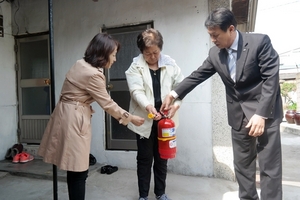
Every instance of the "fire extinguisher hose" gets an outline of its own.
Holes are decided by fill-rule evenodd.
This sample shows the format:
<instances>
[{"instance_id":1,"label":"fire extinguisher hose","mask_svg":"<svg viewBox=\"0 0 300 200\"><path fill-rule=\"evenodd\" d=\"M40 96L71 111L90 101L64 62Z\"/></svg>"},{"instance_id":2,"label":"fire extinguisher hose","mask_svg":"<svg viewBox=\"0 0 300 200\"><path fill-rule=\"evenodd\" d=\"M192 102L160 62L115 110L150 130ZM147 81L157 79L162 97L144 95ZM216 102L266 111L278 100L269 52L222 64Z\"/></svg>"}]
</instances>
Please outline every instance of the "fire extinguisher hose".
<instances>
[{"instance_id":1,"label":"fire extinguisher hose","mask_svg":"<svg viewBox=\"0 0 300 200\"><path fill-rule=\"evenodd\" d=\"M165 141L172 140L176 139L176 136L172 136L174 137L162 138L158 137L158 140Z\"/></svg>"}]
</instances>

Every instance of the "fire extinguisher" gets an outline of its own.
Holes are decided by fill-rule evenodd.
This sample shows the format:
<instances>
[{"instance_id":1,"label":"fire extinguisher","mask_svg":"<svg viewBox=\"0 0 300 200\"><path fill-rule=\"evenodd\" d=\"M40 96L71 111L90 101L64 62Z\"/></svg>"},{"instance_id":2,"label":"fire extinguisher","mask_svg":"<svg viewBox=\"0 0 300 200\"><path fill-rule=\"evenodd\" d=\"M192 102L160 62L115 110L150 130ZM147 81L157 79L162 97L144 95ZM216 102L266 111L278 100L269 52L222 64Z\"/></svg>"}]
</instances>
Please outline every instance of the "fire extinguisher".
<instances>
[{"instance_id":1,"label":"fire extinguisher","mask_svg":"<svg viewBox=\"0 0 300 200\"><path fill-rule=\"evenodd\" d=\"M175 124L173 120L168 118L164 115L163 114L163 118L158 122L158 145L160 157L163 159L170 159L175 158L176 154L176 138L175 131L176 133Z\"/></svg>"}]
</instances>

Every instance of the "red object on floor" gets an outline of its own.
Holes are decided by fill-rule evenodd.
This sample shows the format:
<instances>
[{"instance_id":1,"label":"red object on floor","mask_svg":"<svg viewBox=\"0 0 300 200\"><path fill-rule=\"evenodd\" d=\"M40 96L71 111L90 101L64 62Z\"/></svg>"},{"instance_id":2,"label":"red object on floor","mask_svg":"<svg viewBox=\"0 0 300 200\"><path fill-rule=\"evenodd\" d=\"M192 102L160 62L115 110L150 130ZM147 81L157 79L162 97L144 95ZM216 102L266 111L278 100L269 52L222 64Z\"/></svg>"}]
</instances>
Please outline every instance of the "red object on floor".
<instances>
[{"instance_id":1,"label":"red object on floor","mask_svg":"<svg viewBox=\"0 0 300 200\"><path fill-rule=\"evenodd\" d=\"M16 154L13 158L12 162L15 163L19 163L20 162L20 158L22 153L17 153L19 154Z\"/></svg>"},{"instance_id":2,"label":"red object on floor","mask_svg":"<svg viewBox=\"0 0 300 200\"><path fill-rule=\"evenodd\" d=\"M25 152L22 152L20 156L20 163L25 163L33 160L35 158L33 156Z\"/></svg>"}]
</instances>

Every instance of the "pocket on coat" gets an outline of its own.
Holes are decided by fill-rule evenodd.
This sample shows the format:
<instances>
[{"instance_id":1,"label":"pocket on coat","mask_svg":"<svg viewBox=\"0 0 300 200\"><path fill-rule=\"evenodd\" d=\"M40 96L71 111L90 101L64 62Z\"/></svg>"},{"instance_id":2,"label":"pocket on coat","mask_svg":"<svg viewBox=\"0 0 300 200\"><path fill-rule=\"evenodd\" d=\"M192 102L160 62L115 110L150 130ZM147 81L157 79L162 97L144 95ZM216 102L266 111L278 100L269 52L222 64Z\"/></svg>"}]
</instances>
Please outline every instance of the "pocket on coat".
<instances>
[{"instance_id":1,"label":"pocket on coat","mask_svg":"<svg viewBox=\"0 0 300 200\"><path fill-rule=\"evenodd\" d=\"M88 112L83 112L82 117L82 123L81 128L80 135L85 136L90 130L91 117L91 113L90 111Z\"/></svg>"}]
</instances>

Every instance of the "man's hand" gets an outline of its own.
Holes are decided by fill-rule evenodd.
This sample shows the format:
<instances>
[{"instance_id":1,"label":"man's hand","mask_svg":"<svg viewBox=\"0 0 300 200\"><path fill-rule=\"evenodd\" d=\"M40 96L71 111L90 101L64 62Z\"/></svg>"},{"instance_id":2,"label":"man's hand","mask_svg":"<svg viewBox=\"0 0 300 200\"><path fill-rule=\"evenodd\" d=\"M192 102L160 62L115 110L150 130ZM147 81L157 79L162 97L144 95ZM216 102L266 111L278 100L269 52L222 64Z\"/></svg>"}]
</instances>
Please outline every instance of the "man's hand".
<instances>
[{"instance_id":1,"label":"man's hand","mask_svg":"<svg viewBox=\"0 0 300 200\"><path fill-rule=\"evenodd\" d=\"M256 115L253 115L246 126L246 128L250 128L249 135L255 137L261 136L264 132L265 124L265 120L264 118L260 116L255 114Z\"/></svg>"},{"instance_id":2,"label":"man's hand","mask_svg":"<svg viewBox=\"0 0 300 200\"><path fill-rule=\"evenodd\" d=\"M175 114L177 110L178 110L180 106L178 105L172 105L168 108L170 108L167 115L168 118L172 118Z\"/></svg>"},{"instance_id":3,"label":"man's hand","mask_svg":"<svg viewBox=\"0 0 300 200\"><path fill-rule=\"evenodd\" d=\"M171 105L173 100L174 100L174 97L170 94L168 94L165 98L160 109L160 110L163 114L165 111L169 111L171 109L170 106Z\"/></svg>"}]
</instances>

